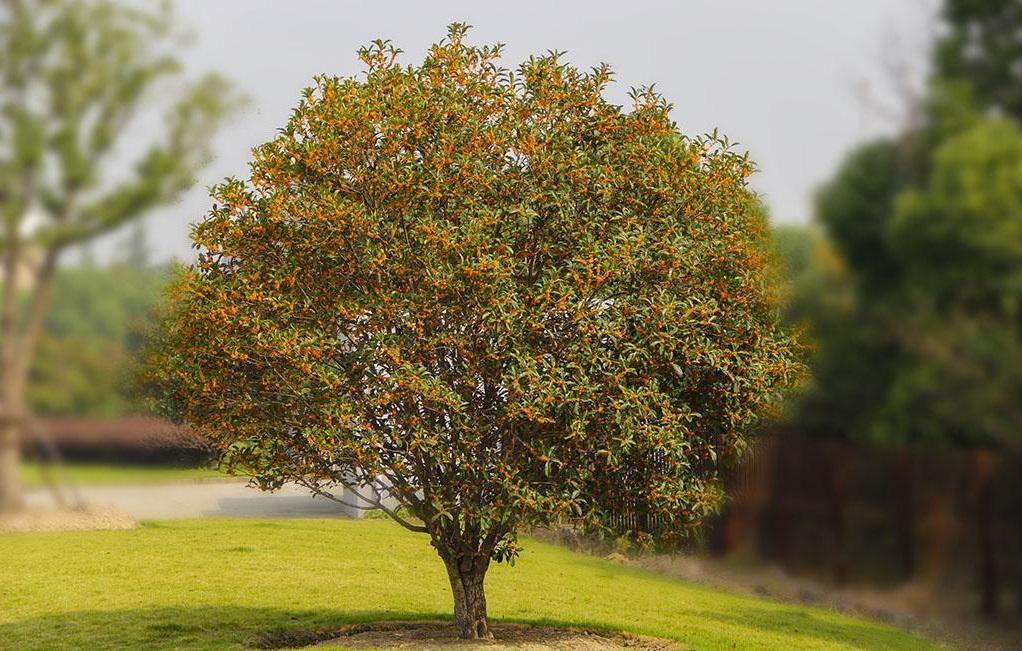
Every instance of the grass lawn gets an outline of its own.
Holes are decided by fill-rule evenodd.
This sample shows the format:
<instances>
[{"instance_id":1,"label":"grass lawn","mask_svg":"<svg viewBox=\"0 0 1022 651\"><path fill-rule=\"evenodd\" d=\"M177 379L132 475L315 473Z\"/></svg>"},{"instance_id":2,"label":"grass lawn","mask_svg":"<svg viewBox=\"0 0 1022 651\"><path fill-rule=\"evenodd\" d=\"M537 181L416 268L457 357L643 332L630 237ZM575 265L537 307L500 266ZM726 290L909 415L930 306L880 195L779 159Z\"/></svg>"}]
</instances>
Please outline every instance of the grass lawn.
<instances>
[{"instance_id":1,"label":"grass lawn","mask_svg":"<svg viewBox=\"0 0 1022 651\"><path fill-rule=\"evenodd\" d=\"M367 620L449 617L452 607L443 567L423 535L412 534L385 520L208 520L152 522L135 531L0 534L3 573L0 582L0 647L15 649L236 649L247 636L264 631L326 627ZM526 539L524 553L516 567L494 566L487 581L491 617L512 621L568 624L624 630L679 640L684 649L924 649L933 647L920 637L866 620L699 587Z\"/></svg>"},{"instance_id":2,"label":"grass lawn","mask_svg":"<svg viewBox=\"0 0 1022 651\"><path fill-rule=\"evenodd\" d=\"M150 465L142 465L74 462L62 464L63 474L73 483L83 485L114 484L153 484L226 477L226 475L212 468L202 467L196 468L169 467ZM32 487L40 486L45 484L43 472L38 463L25 463L22 467L22 481L25 486Z\"/></svg>"}]
</instances>

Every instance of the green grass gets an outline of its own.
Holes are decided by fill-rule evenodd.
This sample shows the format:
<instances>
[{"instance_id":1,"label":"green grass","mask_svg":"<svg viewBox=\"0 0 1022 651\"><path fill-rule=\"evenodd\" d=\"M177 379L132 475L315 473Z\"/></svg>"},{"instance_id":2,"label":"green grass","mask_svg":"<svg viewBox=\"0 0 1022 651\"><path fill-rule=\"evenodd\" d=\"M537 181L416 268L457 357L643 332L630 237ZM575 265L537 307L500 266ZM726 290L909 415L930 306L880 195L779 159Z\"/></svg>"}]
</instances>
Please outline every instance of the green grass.
<instances>
[{"instance_id":1,"label":"green grass","mask_svg":"<svg viewBox=\"0 0 1022 651\"><path fill-rule=\"evenodd\" d=\"M76 462L63 464L60 474L75 484L84 485L117 484L149 484L168 483L225 477L228 476L212 468L203 467L189 468L133 464L88 463ZM22 467L22 481L25 486L34 487L44 485L46 481L41 467L36 463L25 463Z\"/></svg>"},{"instance_id":2,"label":"green grass","mask_svg":"<svg viewBox=\"0 0 1022 651\"><path fill-rule=\"evenodd\" d=\"M129 531L10 534L0 536L0 647L16 649L232 649L250 635L273 630L330 627L368 620L448 617L452 609L444 569L423 536L410 533L385 520L226 520L160 521ZM921 637L862 619L700 587L526 539L524 553L516 567L494 566L487 580L490 615L496 619L617 629L675 639L686 649L932 649Z\"/></svg>"}]
</instances>

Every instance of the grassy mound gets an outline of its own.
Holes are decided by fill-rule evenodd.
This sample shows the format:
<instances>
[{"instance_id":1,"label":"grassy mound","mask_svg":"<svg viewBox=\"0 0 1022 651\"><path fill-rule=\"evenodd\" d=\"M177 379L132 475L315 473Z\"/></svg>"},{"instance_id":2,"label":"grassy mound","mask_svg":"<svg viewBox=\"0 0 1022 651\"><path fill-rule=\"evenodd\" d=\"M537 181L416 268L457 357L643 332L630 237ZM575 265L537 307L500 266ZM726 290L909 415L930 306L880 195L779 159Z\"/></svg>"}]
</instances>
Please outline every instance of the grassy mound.
<instances>
[{"instance_id":1,"label":"grassy mound","mask_svg":"<svg viewBox=\"0 0 1022 651\"><path fill-rule=\"evenodd\" d=\"M16 649L236 649L257 635L340 628L351 623L380 620L414 620L447 618L452 608L444 569L425 539L383 520L215 520L153 522L134 530L0 535L3 579L0 583L0 641ZM924 649L932 646L920 637L866 620L716 591L526 539L525 552L516 567L494 566L487 581L491 618L505 622L536 623L595 630L616 630L679 641L681 649Z\"/></svg>"}]
</instances>

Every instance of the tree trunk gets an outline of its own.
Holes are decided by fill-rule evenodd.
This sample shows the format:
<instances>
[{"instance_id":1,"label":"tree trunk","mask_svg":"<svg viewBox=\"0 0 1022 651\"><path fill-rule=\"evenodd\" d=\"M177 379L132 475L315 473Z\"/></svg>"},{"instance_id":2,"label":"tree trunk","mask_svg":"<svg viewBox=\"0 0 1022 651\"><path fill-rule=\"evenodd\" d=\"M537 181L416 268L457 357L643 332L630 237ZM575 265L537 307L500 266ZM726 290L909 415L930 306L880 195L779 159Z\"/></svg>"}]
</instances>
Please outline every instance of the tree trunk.
<instances>
[{"instance_id":1,"label":"tree trunk","mask_svg":"<svg viewBox=\"0 0 1022 651\"><path fill-rule=\"evenodd\" d=\"M24 419L22 382L19 381L18 364L8 356L4 367L0 369L0 514L20 511L24 506L20 476L21 453Z\"/></svg>"},{"instance_id":2,"label":"tree trunk","mask_svg":"<svg viewBox=\"0 0 1022 651\"><path fill-rule=\"evenodd\" d=\"M16 362L0 369L0 513L8 513L21 510L24 506L20 477L21 449L23 441L23 429L25 421L23 405L23 392Z\"/></svg>"},{"instance_id":3,"label":"tree trunk","mask_svg":"<svg viewBox=\"0 0 1022 651\"><path fill-rule=\"evenodd\" d=\"M20 483L20 435L17 422L11 418L4 422L0 422L0 514L19 510L23 507L23 500Z\"/></svg>"},{"instance_id":4,"label":"tree trunk","mask_svg":"<svg viewBox=\"0 0 1022 651\"><path fill-rule=\"evenodd\" d=\"M444 559L453 594L455 621L460 639L483 639L492 637L488 627L487 610L484 588L484 581L490 558L478 556L466 559Z\"/></svg>"},{"instance_id":5,"label":"tree trunk","mask_svg":"<svg viewBox=\"0 0 1022 651\"><path fill-rule=\"evenodd\" d=\"M12 299L15 293L12 260L17 258L12 252L8 252L5 268L2 309L0 309L0 340L3 344L0 359L0 513L20 510L24 505L20 482L20 457L24 424L28 421L25 400L25 388L33 355L43 331L44 322L49 306L53 275L59 250L52 249L47 252L36 274L34 292L23 329L18 332Z\"/></svg>"}]
</instances>

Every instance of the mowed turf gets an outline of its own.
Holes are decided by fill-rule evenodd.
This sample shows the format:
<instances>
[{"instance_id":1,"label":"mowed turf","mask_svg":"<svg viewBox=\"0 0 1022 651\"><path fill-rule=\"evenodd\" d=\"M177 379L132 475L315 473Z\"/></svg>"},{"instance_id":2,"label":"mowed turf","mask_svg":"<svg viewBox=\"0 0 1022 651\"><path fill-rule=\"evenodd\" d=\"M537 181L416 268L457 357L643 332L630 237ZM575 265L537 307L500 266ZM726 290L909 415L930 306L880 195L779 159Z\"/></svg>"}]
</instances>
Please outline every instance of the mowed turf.
<instances>
[{"instance_id":1,"label":"mowed turf","mask_svg":"<svg viewBox=\"0 0 1022 651\"><path fill-rule=\"evenodd\" d=\"M229 476L213 468L201 467L197 468L76 462L63 464L59 470L51 469L50 472L59 473L58 477L79 485L155 484L227 478ZM47 485L47 478L43 468L35 463L27 463L22 466L21 482L26 486L32 488Z\"/></svg>"},{"instance_id":2,"label":"mowed turf","mask_svg":"<svg viewBox=\"0 0 1022 651\"><path fill-rule=\"evenodd\" d=\"M445 572L426 539L384 520L206 520L153 522L137 530L0 535L0 649L238 649L247 637L265 631L330 627L368 620L448 617L452 607ZM931 644L917 636L866 620L704 588L526 539L524 553L515 567L494 566L487 580L491 618L615 629L675 639L683 649L931 649Z\"/></svg>"}]
</instances>

